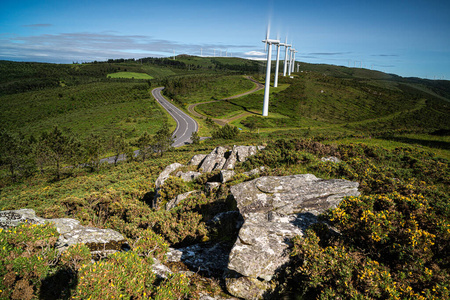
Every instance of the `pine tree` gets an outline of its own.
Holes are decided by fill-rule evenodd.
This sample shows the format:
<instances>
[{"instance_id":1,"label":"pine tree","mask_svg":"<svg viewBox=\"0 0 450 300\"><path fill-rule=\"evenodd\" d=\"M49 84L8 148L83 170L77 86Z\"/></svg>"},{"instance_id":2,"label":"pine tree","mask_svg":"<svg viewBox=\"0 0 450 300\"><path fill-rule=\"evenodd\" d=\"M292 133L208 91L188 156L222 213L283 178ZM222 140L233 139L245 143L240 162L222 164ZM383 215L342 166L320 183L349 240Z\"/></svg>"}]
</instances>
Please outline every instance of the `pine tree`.
<instances>
[{"instance_id":1,"label":"pine tree","mask_svg":"<svg viewBox=\"0 0 450 300\"><path fill-rule=\"evenodd\" d=\"M139 138L137 141L137 145L139 149L139 156L143 158L142 159L144 162L146 158L149 154L153 150L151 146L152 138L148 133L149 132L144 132Z\"/></svg>"},{"instance_id":2,"label":"pine tree","mask_svg":"<svg viewBox=\"0 0 450 300\"><path fill-rule=\"evenodd\" d=\"M162 158L164 152L170 150L172 143L173 145L174 139L176 137L172 137L172 134L168 125L164 124L162 128L156 133L153 139L153 143L157 152L160 152Z\"/></svg>"}]
</instances>

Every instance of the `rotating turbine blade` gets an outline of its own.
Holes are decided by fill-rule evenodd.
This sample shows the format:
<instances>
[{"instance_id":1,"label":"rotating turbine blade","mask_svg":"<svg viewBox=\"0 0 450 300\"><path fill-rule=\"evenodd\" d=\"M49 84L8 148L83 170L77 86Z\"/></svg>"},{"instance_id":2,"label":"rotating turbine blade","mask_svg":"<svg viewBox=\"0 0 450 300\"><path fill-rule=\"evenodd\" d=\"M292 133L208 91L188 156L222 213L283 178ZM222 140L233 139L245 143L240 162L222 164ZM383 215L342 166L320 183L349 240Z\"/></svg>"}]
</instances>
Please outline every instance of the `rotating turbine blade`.
<instances>
[{"instance_id":1,"label":"rotating turbine blade","mask_svg":"<svg viewBox=\"0 0 450 300\"><path fill-rule=\"evenodd\" d=\"M267 45L270 34L270 22L267 27L265 42L265 51L267 51Z\"/></svg>"}]
</instances>

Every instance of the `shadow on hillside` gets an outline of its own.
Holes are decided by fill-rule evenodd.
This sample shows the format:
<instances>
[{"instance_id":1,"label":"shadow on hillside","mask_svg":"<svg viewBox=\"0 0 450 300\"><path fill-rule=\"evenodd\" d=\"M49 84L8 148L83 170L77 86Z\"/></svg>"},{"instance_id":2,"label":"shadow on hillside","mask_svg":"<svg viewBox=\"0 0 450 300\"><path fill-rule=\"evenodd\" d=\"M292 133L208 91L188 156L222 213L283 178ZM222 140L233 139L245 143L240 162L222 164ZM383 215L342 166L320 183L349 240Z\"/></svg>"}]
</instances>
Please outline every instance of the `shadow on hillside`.
<instances>
[{"instance_id":1,"label":"shadow on hillside","mask_svg":"<svg viewBox=\"0 0 450 300\"><path fill-rule=\"evenodd\" d=\"M419 145L428 147L438 149L450 150L450 144L449 142L439 141L433 141L421 139L417 139L405 137L385 136L381 139L387 140L405 143L413 145Z\"/></svg>"},{"instance_id":2,"label":"shadow on hillside","mask_svg":"<svg viewBox=\"0 0 450 300\"><path fill-rule=\"evenodd\" d=\"M61 269L53 275L49 276L42 280L42 286L40 290L39 299L47 299L51 300L56 299L70 299L72 291L75 289L78 283L78 275L69 268Z\"/></svg>"},{"instance_id":3,"label":"shadow on hillside","mask_svg":"<svg viewBox=\"0 0 450 300\"><path fill-rule=\"evenodd\" d=\"M242 105L240 105L234 102L228 100L224 100L226 101L233 105L241 108L245 111L249 113L257 115L262 115L259 113L255 113L255 112L250 110L246 107Z\"/></svg>"}]
</instances>

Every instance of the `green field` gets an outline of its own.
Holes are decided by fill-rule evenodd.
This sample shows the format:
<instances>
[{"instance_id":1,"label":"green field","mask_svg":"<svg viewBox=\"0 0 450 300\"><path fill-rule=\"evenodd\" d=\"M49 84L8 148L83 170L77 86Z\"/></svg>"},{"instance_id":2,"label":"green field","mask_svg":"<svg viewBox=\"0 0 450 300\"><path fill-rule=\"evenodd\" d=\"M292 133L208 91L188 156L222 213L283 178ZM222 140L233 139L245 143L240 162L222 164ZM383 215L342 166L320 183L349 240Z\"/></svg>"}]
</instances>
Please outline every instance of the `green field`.
<instances>
[{"instance_id":1,"label":"green field","mask_svg":"<svg viewBox=\"0 0 450 300\"><path fill-rule=\"evenodd\" d=\"M112 73L107 75L108 78L120 78L139 79L154 79L153 77L145 73L126 72L118 72L116 73Z\"/></svg>"},{"instance_id":2,"label":"green field","mask_svg":"<svg viewBox=\"0 0 450 300\"><path fill-rule=\"evenodd\" d=\"M223 76L225 75L199 75L195 76L188 76L165 81L163 85L167 88L163 91L167 96L177 101L177 102L186 104L202 102L212 100L217 100L229 97L249 91L256 86L253 82L239 75Z\"/></svg>"},{"instance_id":3,"label":"green field","mask_svg":"<svg viewBox=\"0 0 450 300\"><path fill-rule=\"evenodd\" d=\"M15 94L0 97L0 123L1 127L19 131L27 134L36 136L56 125L62 128L67 128L82 138L92 133L98 134L106 138L121 132L126 132L129 139L133 139L146 131L153 133L164 123L165 117L150 95L147 84L125 83L91 83L72 87L61 87L40 91Z\"/></svg>"}]
</instances>

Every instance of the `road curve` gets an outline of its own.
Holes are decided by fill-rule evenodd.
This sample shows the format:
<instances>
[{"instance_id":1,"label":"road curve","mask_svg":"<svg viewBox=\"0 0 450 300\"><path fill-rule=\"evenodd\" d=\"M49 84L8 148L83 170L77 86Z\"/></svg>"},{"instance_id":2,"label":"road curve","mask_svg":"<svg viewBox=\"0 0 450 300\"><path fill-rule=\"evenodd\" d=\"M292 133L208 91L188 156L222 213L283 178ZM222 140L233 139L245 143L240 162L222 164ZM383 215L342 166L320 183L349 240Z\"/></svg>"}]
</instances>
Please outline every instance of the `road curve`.
<instances>
[{"instance_id":1,"label":"road curve","mask_svg":"<svg viewBox=\"0 0 450 300\"><path fill-rule=\"evenodd\" d=\"M174 140L173 147L179 147L189 143L191 143L191 137L192 133L198 131L198 125L196 121L167 100L161 95L161 91L165 88L164 87L160 87L152 90L152 95L156 100L172 117L176 121L177 125L176 129L173 133Z\"/></svg>"}]
</instances>

